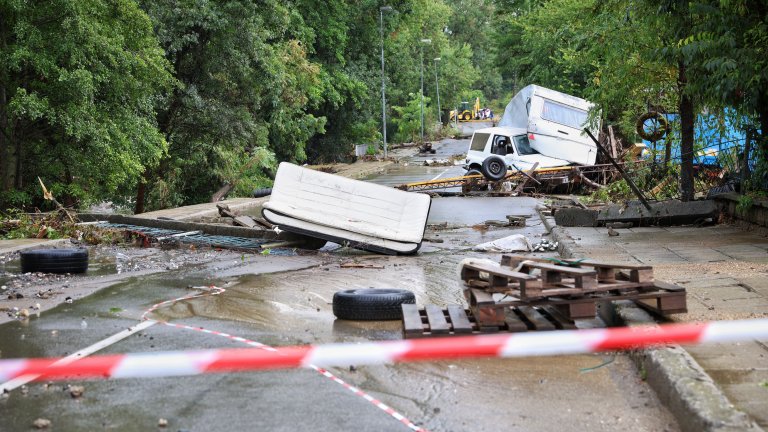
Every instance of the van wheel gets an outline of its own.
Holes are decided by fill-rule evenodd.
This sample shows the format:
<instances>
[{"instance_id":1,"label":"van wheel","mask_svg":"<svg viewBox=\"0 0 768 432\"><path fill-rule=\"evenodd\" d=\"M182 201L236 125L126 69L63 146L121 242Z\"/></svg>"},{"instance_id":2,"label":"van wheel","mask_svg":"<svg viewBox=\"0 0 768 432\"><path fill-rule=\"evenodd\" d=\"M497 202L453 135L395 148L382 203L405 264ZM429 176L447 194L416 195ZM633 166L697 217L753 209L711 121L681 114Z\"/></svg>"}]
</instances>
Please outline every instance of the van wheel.
<instances>
[{"instance_id":1,"label":"van wheel","mask_svg":"<svg viewBox=\"0 0 768 432\"><path fill-rule=\"evenodd\" d=\"M481 171L478 170L473 168L474 169L469 169L465 174L465 176L482 175Z\"/></svg>"},{"instance_id":2,"label":"van wheel","mask_svg":"<svg viewBox=\"0 0 768 432\"><path fill-rule=\"evenodd\" d=\"M21 260L21 271L24 273L32 272L51 273L85 273L88 267L88 250L84 248L63 248L59 249L39 249L20 252Z\"/></svg>"},{"instance_id":3,"label":"van wheel","mask_svg":"<svg viewBox=\"0 0 768 432\"><path fill-rule=\"evenodd\" d=\"M502 179L506 176L507 171L507 167L505 161L501 157L497 156L490 156L484 160L482 166L482 174L489 180L494 181L498 181Z\"/></svg>"},{"instance_id":4,"label":"van wheel","mask_svg":"<svg viewBox=\"0 0 768 432\"><path fill-rule=\"evenodd\" d=\"M336 292L333 297L333 313L338 319L353 320L397 320L402 319L402 304L414 304L416 299L412 291L398 289L385 289L350 289Z\"/></svg>"}]
</instances>

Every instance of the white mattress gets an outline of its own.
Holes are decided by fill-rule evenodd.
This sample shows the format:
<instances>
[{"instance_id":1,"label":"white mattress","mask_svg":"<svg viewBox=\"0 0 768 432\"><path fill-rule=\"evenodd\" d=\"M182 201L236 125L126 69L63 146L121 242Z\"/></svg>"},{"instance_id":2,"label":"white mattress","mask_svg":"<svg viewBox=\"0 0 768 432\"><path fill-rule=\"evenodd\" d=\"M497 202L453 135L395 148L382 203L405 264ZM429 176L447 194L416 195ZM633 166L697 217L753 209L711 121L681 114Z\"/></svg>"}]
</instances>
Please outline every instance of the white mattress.
<instances>
[{"instance_id":1,"label":"white mattress","mask_svg":"<svg viewBox=\"0 0 768 432\"><path fill-rule=\"evenodd\" d=\"M281 225L277 220L277 215L323 227L326 232L343 233L354 233L356 238L378 239L385 241L419 245L422 240L431 203L430 197L426 194L406 192L392 188L303 168L283 161L279 166L269 201L264 204L264 215L271 223ZM283 225L287 225L287 219L283 219Z\"/></svg>"},{"instance_id":2,"label":"white mattress","mask_svg":"<svg viewBox=\"0 0 768 432\"><path fill-rule=\"evenodd\" d=\"M373 237L316 224L285 216L275 213L265 209L263 212L264 217L273 224L278 226L282 229L321 238L341 244L345 244L351 247L379 252L383 252L393 254L410 254L415 252L420 248L420 243L413 243L399 242Z\"/></svg>"}]
</instances>

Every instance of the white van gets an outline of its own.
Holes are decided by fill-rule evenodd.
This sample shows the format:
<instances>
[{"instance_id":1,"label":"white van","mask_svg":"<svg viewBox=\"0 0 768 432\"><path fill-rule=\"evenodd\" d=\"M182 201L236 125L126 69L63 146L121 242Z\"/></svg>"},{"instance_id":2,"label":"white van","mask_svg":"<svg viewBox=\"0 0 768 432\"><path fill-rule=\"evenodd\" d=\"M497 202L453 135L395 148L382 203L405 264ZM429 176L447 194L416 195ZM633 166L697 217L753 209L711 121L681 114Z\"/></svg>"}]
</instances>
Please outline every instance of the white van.
<instances>
[{"instance_id":1,"label":"white van","mask_svg":"<svg viewBox=\"0 0 768 432\"><path fill-rule=\"evenodd\" d=\"M583 99L535 85L529 85L518 92L508 104L498 126L524 129L527 134L530 147L544 155L582 165L595 165L597 153L597 147L582 129L587 126L593 135L597 137L601 124L588 125L588 112L593 107L592 103Z\"/></svg>"},{"instance_id":2,"label":"white van","mask_svg":"<svg viewBox=\"0 0 768 432\"><path fill-rule=\"evenodd\" d=\"M488 177L488 171L495 175L499 173L498 167L487 167L483 168L483 164L492 159L497 161L497 158L488 158L493 155L501 157L506 165L504 172L508 169L528 171L538 161L538 168L545 168L571 165L569 161L543 155L531 146L528 134L526 129L505 127L490 127L476 130L472 137L465 162L464 168L468 170L467 175L482 173Z\"/></svg>"}]
</instances>

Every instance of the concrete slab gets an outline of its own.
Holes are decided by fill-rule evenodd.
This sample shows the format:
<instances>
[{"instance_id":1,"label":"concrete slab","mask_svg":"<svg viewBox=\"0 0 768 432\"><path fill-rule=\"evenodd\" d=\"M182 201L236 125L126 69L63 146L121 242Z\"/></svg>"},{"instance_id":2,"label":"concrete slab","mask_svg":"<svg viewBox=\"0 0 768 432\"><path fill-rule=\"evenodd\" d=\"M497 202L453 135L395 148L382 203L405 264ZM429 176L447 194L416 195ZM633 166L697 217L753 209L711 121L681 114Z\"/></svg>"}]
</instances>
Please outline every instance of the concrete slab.
<instances>
[{"instance_id":1,"label":"concrete slab","mask_svg":"<svg viewBox=\"0 0 768 432\"><path fill-rule=\"evenodd\" d=\"M706 369L719 370L760 370L768 373L768 348L757 342L743 342L739 343L718 343L703 345L696 345L687 347L687 351L696 357L697 361ZM764 359L761 363L755 363L754 359Z\"/></svg>"},{"instance_id":2,"label":"concrete slab","mask_svg":"<svg viewBox=\"0 0 768 432\"><path fill-rule=\"evenodd\" d=\"M764 379L763 381L755 381L733 384L727 384L723 386L723 390L726 396L732 401L753 417L757 423L763 425L768 424L768 410L765 410L765 400L768 399L768 387L761 383L768 382ZM718 380L724 378L717 376Z\"/></svg>"},{"instance_id":3,"label":"concrete slab","mask_svg":"<svg viewBox=\"0 0 768 432\"><path fill-rule=\"evenodd\" d=\"M261 198L235 198L222 201L215 203L205 203L175 208L153 211L134 215L135 217L149 219L156 219L161 218L180 221L183 220L190 220L218 216L217 204L225 204L233 211L243 211L261 206L264 202L268 201L269 197Z\"/></svg>"},{"instance_id":4,"label":"concrete slab","mask_svg":"<svg viewBox=\"0 0 768 432\"><path fill-rule=\"evenodd\" d=\"M689 281L679 281L678 283L682 284L686 287L697 288L721 288L725 286L738 286L739 282L735 279L730 277L713 277L715 278L701 279L696 278Z\"/></svg>"},{"instance_id":5,"label":"concrete slab","mask_svg":"<svg viewBox=\"0 0 768 432\"><path fill-rule=\"evenodd\" d=\"M11 239L9 240L0 240L0 255L15 252L21 250L38 247L53 247L67 241L63 239Z\"/></svg>"},{"instance_id":6,"label":"concrete slab","mask_svg":"<svg viewBox=\"0 0 768 432\"><path fill-rule=\"evenodd\" d=\"M764 276L745 277L741 278L741 282L749 289L753 290L763 296L768 298L768 275Z\"/></svg>"},{"instance_id":7,"label":"concrete slab","mask_svg":"<svg viewBox=\"0 0 768 432\"><path fill-rule=\"evenodd\" d=\"M768 310L768 274L764 263L768 262L768 239L754 232L723 225L703 228L685 227L652 227L621 230L620 236L609 238L603 229L553 227L552 234L563 246L562 257L576 252L581 256L599 259L613 256L612 260L630 262L634 259L657 266L660 271L679 280L661 279L685 285L688 290L688 314L673 315L672 320L679 322L737 319L765 316ZM639 350L637 359L660 398L664 399L677 418L683 430L735 431L740 430L758 431L768 426L768 383L768 343L763 340L747 343L692 346L659 350ZM621 305L618 314L628 323L653 322L647 314L630 312Z\"/></svg>"}]
</instances>

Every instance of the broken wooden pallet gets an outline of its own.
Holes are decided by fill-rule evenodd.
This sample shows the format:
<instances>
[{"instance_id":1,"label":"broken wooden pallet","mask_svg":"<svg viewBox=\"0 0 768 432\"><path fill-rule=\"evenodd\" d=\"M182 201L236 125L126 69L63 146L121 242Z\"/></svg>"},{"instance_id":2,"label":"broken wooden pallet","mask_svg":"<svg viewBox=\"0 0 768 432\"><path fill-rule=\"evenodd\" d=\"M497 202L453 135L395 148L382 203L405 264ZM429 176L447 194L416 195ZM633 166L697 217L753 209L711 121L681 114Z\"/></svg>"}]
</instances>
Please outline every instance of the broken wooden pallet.
<instances>
[{"instance_id":1,"label":"broken wooden pallet","mask_svg":"<svg viewBox=\"0 0 768 432\"><path fill-rule=\"evenodd\" d=\"M588 262L578 262L585 267L574 267L553 264L542 259L513 260L510 256L503 256L501 267L480 263L466 263L462 268L461 277L469 287L479 288L491 292L504 293L523 300L544 298L558 296L581 296L588 293L614 291L653 289L652 267L642 266ZM514 270L508 266L515 264Z\"/></svg>"},{"instance_id":2,"label":"broken wooden pallet","mask_svg":"<svg viewBox=\"0 0 768 432\"><path fill-rule=\"evenodd\" d=\"M607 263L599 262L587 259L553 259L524 256L522 255L503 255L501 259L501 265L508 267L518 267L525 261L530 261L549 264L562 263L566 266L577 268L593 268L597 273L597 277L598 281L607 283L614 282L621 280L644 284L651 284L654 280L652 266L641 264L611 263Z\"/></svg>"},{"instance_id":3,"label":"broken wooden pallet","mask_svg":"<svg viewBox=\"0 0 768 432\"><path fill-rule=\"evenodd\" d=\"M471 310L459 305L449 305L444 309L434 305L427 305L421 308L414 304L402 304L403 313L404 337L409 338L470 335L506 332L545 331L561 329L575 329L575 323L553 310L529 306L509 307L503 309L504 320L496 325L489 325L481 320L476 319Z\"/></svg>"},{"instance_id":4,"label":"broken wooden pallet","mask_svg":"<svg viewBox=\"0 0 768 432\"><path fill-rule=\"evenodd\" d=\"M594 318L596 313L596 306L598 302L620 300L633 300L641 306L661 315L687 312L686 290L682 287L657 281L653 289L648 289L629 291L592 292L580 297L548 297L536 299L522 299L507 295L497 301L493 298L493 293L477 288L468 288L464 290L464 294L474 315L479 321L493 325L497 325L504 320L504 309L508 307L531 306L551 306L570 319Z\"/></svg>"}]
</instances>

